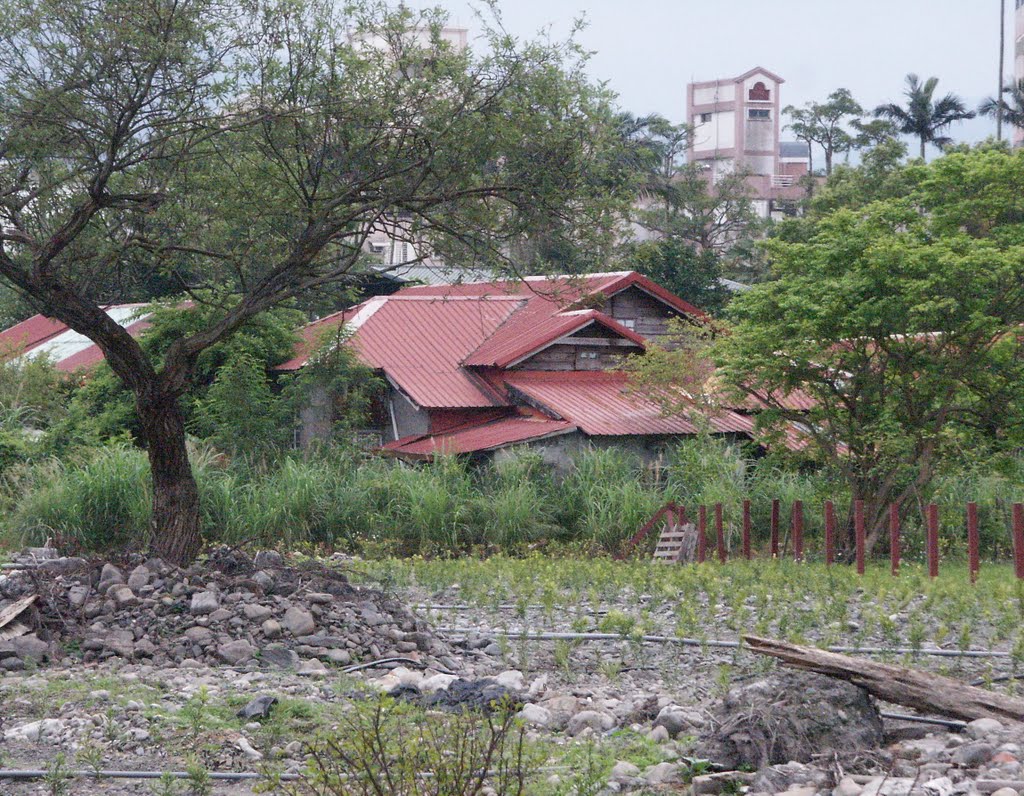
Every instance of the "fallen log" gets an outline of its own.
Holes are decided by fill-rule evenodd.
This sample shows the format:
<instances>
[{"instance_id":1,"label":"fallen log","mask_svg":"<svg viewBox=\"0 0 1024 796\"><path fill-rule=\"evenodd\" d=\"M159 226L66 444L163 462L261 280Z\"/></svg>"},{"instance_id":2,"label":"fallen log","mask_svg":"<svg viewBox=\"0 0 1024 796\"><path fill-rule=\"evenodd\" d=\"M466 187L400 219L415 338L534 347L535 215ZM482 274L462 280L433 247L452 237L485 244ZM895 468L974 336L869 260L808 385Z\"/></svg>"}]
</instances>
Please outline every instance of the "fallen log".
<instances>
[{"instance_id":1,"label":"fallen log","mask_svg":"<svg viewBox=\"0 0 1024 796\"><path fill-rule=\"evenodd\" d=\"M855 658L811 647L746 635L742 638L750 651L779 659L786 665L845 680L863 688L878 699L923 711L970 721L981 718L992 718L1004 721L1024 722L1024 699L993 692L928 672L920 672L904 667Z\"/></svg>"}]
</instances>

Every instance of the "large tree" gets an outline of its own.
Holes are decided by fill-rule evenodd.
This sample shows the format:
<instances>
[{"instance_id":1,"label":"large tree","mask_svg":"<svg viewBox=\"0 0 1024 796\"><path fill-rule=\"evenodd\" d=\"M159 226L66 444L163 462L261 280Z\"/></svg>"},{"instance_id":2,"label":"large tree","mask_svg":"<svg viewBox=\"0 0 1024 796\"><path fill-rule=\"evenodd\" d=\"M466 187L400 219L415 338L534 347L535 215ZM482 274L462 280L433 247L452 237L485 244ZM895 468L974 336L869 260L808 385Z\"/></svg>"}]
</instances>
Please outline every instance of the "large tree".
<instances>
[{"instance_id":1,"label":"large tree","mask_svg":"<svg viewBox=\"0 0 1024 796\"><path fill-rule=\"evenodd\" d=\"M922 82L916 74L911 73L906 76L906 107L891 102L879 106L873 111L876 117L890 120L898 125L901 133L919 138L921 160L926 158L926 145L932 143L941 149L950 143L952 139L940 134L954 122L973 118L976 113L968 110L962 99L953 93L948 93L940 98L934 97L939 79L933 76Z\"/></svg>"},{"instance_id":2,"label":"large tree","mask_svg":"<svg viewBox=\"0 0 1024 796\"><path fill-rule=\"evenodd\" d=\"M848 89L841 88L832 92L824 102L810 102L801 108L790 105L783 110L792 119L788 127L798 139L806 142L811 149L816 145L821 147L824 153L826 175L831 175L835 155L850 151L857 144L857 136L846 129L847 124L858 121L865 111L854 98Z\"/></svg>"},{"instance_id":3,"label":"large tree","mask_svg":"<svg viewBox=\"0 0 1024 796\"><path fill-rule=\"evenodd\" d=\"M552 229L584 246L583 234L596 237L619 212L605 152L615 145L606 95L584 77L584 55L572 44L522 43L495 29L479 53L462 52L443 41L441 12L416 13L372 0L349 3L343 13L327 0L262 0L241 4L219 0L0 0L0 275L35 307L97 342L115 373L133 393L153 480L152 545L169 562L188 562L200 548L198 492L189 466L180 398L190 386L201 354L280 302L346 278L356 268L366 236L380 226L417 244L420 257L437 252L494 267L509 266L506 254L534 228ZM161 277L213 308L209 322L172 343L158 363L102 310L119 273Z\"/></svg>"},{"instance_id":4,"label":"large tree","mask_svg":"<svg viewBox=\"0 0 1024 796\"><path fill-rule=\"evenodd\" d=\"M801 239L769 242L774 278L735 298L730 308L737 325L718 342L719 379L767 408L760 420L777 432L796 422L811 442L809 451L844 475L854 498L866 501L871 541L882 531L887 504L906 506L929 482L951 429L978 426L990 433L1006 434L1022 419L1007 408L1022 379L1024 304L1024 153L983 149L948 155L927 166L919 163L906 168L904 195L824 214ZM810 411L787 400L797 390L813 400Z\"/></svg>"}]
</instances>

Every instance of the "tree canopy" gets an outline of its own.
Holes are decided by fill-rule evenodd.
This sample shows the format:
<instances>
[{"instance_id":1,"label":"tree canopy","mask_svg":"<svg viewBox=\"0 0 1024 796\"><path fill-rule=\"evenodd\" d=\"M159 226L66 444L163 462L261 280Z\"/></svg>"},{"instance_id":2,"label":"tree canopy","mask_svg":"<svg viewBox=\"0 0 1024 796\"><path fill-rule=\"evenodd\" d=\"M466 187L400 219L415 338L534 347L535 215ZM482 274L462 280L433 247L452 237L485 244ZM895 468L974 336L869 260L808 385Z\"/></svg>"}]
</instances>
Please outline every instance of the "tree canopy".
<instances>
[{"instance_id":1,"label":"tree canopy","mask_svg":"<svg viewBox=\"0 0 1024 796\"><path fill-rule=\"evenodd\" d=\"M874 111L875 117L895 122L901 133L919 138L921 160L926 158L926 145L930 143L940 148L947 146L953 140L941 133L954 122L973 118L976 113L968 110L962 99L951 92L939 98L935 97L939 79L933 76L922 82L916 74L911 73L906 76L906 107L893 102L878 106Z\"/></svg>"},{"instance_id":2,"label":"tree canopy","mask_svg":"<svg viewBox=\"0 0 1024 796\"><path fill-rule=\"evenodd\" d=\"M463 262L511 269L509 253L534 231L596 251L621 213L617 156L621 140L614 133L608 95L584 75L585 54L572 42L519 42L492 24L479 51L460 51L442 38L443 12L393 9L376 0L359 0L340 7L325 0L265 0L243 5L213 0L0 0L0 276L34 307L97 342L113 371L132 393L153 476L153 543L170 562L188 561L200 548L198 496L185 449L185 421L179 402L196 378L203 353L273 306L345 279L359 269L364 240L376 229L417 244L420 257L436 252ZM158 361L104 312L103 305L139 285L157 283L172 293L185 292L211 309L204 323L173 341Z\"/></svg>"},{"instance_id":3,"label":"tree canopy","mask_svg":"<svg viewBox=\"0 0 1024 796\"><path fill-rule=\"evenodd\" d=\"M1024 153L989 148L949 154L929 165L911 164L902 175L906 191L858 207L833 209L814 222L808 235L768 242L774 278L735 298L730 309L737 323L715 346L720 379L769 408L759 418L767 428L778 431L795 421L810 439L812 455L843 473L855 499L865 499L874 535L881 529L885 504L905 505L929 479L953 428L976 428L1005 438L1017 435L1022 418L1015 387L1022 379L1024 306ZM814 401L809 412L794 409L785 397L799 391Z\"/></svg>"}]
</instances>

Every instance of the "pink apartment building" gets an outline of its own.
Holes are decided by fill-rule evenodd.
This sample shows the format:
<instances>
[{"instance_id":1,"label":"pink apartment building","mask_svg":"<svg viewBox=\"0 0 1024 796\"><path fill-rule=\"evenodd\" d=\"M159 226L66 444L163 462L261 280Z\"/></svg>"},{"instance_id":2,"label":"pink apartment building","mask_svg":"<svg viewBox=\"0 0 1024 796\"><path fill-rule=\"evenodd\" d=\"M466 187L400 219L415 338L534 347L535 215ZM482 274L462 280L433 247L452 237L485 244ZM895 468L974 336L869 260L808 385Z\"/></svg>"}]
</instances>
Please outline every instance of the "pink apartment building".
<instances>
[{"instance_id":1,"label":"pink apartment building","mask_svg":"<svg viewBox=\"0 0 1024 796\"><path fill-rule=\"evenodd\" d=\"M798 180L809 171L809 152L806 143L780 141L781 119L780 87L785 80L762 67L756 67L737 77L690 83L687 90L687 119L695 131L687 154L688 162L705 165L710 180L717 181L724 175L743 169L751 175L748 179L758 210L763 217L782 214L807 192Z\"/></svg>"}]
</instances>

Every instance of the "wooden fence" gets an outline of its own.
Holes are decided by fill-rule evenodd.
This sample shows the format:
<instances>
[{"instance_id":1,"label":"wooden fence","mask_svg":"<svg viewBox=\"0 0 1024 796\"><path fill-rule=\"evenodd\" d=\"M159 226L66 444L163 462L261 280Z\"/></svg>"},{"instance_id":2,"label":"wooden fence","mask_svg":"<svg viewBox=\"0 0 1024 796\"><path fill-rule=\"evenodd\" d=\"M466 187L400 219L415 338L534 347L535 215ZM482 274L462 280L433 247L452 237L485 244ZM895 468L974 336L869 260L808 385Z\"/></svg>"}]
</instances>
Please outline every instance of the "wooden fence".
<instances>
[{"instance_id":1,"label":"wooden fence","mask_svg":"<svg viewBox=\"0 0 1024 796\"><path fill-rule=\"evenodd\" d=\"M685 506L669 501L627 542L624 558L662 522L675 536L687 521ZM937 505L931 502L925 509L925 554L929 576L937 577L939 573L939 514ZM980 567L980 542L977 503L966 503L967 551L968 568L972 584L976 581ZM1015 576L1024 580L1024 503L1015 503L1012 507L1012 542ZM857 573L864 575L866 560L866 528L864 502L858 499L853 506L854 557ZM888 512L889 549L891 575L898 576L901 563L901 532L898 506L891 505ZM803 501L796 500L792 503L790 515L790 535L794 560L803 561L805 557ZM823 510L825 564L831 567L835 562L837 525L835 507L833 501L824 501ZM697 508L695 559L701 564L707 560L709 552L709 506L702 505ZM717 559L723 564L729 559L724 529L723 504L717 503L711 507L714 527L713 545ZM771 502L769 545L772 559L781 556L781 501L776 499ZM748 560L752 558L751 500L744 500L742 505L740 556Z\"/></svg>"}]
</instances>

